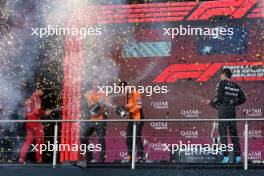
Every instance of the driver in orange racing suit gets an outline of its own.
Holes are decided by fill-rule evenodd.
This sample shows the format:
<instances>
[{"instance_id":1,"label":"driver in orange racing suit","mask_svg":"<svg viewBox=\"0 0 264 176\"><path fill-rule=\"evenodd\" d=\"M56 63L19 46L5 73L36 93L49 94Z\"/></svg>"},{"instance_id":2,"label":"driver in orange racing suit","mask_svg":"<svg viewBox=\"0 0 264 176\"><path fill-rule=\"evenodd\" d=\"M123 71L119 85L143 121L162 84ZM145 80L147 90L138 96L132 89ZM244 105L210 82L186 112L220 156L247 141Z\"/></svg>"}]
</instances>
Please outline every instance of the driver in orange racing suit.
<instances>
[{"instance_id":1,"label":"driver in orange racing suit","mask_svg":"<svg viewBox=\"0 0 264 176\"><path fill-rule=\"evenodd\" d=\"M138 92L135 90L131 91L133 92L127 92L127 102L126 107L130 114L130 118L135 120L135 122L128 122L126 137L126 142L128 149L128 161L131 161L133 140L133 123L137 124L136 125L136 142L138 158L138 162L142 163L143 161L144 163L143 157L144 153L143 149L144 150L142 141L141 136L142 138L142 130L144 123L139 119L144 119L144 117L142 105L142 95ZM124 88L126 88L128 84L125 82L120 82L122 83L118 84Z\"/></svg>"},{"instance_id":2,"label":"driver in orange racing suit","mask_svg":"<svg viewBox=\"0 0 264 176\"><path fill-rule=\"evenodd\" d=\"M36 140L37 149L36 152L36 162L38 163L42 163L42 155L40 152L40 144L44 144L44 129L43 125L39 122L26 122L26 134L25 141L21 149L20 154L19 163L24 163L25 161L26 155L34 139ZM45 93L40 89L39 88L26 100L25 105L25 112L26 120L40 120L40 117L44 115L48 115L52 112L49 110L45 111L41 110L41 99L40 97Z\"/></svg>"}]
</instances>

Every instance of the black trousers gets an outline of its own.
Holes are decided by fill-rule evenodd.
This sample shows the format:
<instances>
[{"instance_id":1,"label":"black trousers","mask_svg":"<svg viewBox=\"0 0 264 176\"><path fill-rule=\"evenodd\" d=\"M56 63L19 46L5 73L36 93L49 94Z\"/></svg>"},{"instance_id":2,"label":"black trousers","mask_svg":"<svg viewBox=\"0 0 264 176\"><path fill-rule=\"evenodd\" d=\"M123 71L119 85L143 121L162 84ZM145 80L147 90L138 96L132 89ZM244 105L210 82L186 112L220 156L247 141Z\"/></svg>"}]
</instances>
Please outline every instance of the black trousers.
<instances>
[{"instance_id":1,"label":"black trousers","mask_svg":"<svg viewBox=\"0 0 264 176\"><path fill-rule=\"evenodd\" d=\"M138 157L144 158L143 157L143 153L144 155L143 148L143 144L141 139L142 133L142 128L144 124L143 122L128 122L126 138L126 143L128 148L128 152L129 156L132 156L133 137L133 123L136 123L136 139L137 153Z\"/></svg>"},{"instance_id":2,"label":"black trousers","mask_svg":"<svg viewBox=\"0 0 264 176\"><path fill-rule=\"evenodd\" d=\"M94 131L96 131L98 138L99 144L101 145L101 149L99 157L99 162L104 162L105 158L106 150L105 140L106 130L106 122L90 122L82 124L82 129L84 129L83 133L84 139L81 140L83 144L84 143L88 142L87 141L86 135L88 137L90 137ZM92 157L88 156L87 155L87 160L88 160ZM90 154L91 156L91 153Z\"/></svg>"},{"instance_id":3,"label":"black trousers","mask_svg":"<svg viewBox=\"0 0 264 176\"><path fill-rule=\"evenodd\" d=\"M237 132L237 126L235 121L220 121L219 124L219 132L221 144L225 144L227 147L228 143L227 132L229 129L229 132L234 149L234 153L235 157L238 156L240 156L240 147L239 138ZM228 156L228 151L227 151L223 153L225 155L223 156Z\"/></svg>"}]
</instances>

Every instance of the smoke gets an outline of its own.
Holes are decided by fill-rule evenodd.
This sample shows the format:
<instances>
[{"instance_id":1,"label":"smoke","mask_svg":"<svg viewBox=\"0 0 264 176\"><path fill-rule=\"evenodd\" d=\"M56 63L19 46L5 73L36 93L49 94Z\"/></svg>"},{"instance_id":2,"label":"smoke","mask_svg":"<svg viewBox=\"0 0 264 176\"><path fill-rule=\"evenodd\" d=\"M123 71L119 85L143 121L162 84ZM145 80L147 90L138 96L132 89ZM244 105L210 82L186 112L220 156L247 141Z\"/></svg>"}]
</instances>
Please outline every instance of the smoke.
<instances>
[{"instance_id":1,"label":"smoke","mask_svg":"<svg viewBox=\"0 0 264 176\"><path fill-rule=\"evenodd\" d=\"M35 9L33 8L34 4L32 3L23 4L22 2L18 1L9 1L0 7L4 10L1 13L0 40L0 102L4 107L4 115L1 116L2 119L10 119L10 116L15 112L20 111L19 106L25 95L23 89L25 86L26 82L31 82L33 78L33 66L34 60L37 55L37 41L34 37L30 37L28 30L32 25L35 21L36 13ZM0 124L5 127L9 127L9 125L5 124Z\"/></svg>"},{"instance_id":2,"label":"smoke","mask_svg":"<svg viewBox=\"0 0 264 176\"><path fill-rule=\"evenodd\" d=\"M102 85L107 85L118 78L118 69L114 61L110 58L105 57L101 59L98 57L94 57L90 55L91 56L87 56L88 63L87 61L86 65L84 79L86 81L89 83L90 83L94 80L98 80L101 86Z\"/></svg>"},{"instance_id":3,"label":"smoke","mask_svg":"<svg viewBox=\"0 0 264 176\"><path fill-rule=\"evenodd\" d=\"M64 27L67 26L72 16L76 13L83 10L89 5L93 4L96 2L93 0L77 0L79 1L73 0L66 0L60 1L62 0L45 0L40 3L41 13L43 17L43 24L48 25L56 26L56 25Z\"/></svg>"},{"instance_id":4,"label":"smoke","mask_svg":"<svg viewBox=\"0 0 264 176\"><path fill-rule=\"evenodd\" d=\"M38 50L37 39L31 36L29 30L36 21L37 17L35 6L33 1L28 1L25 3L19 0L15 1L4 1L2 0L0 6L0 105L3 109L0 113L0 119L8 120L19 118L24 115L23 107L23 103L28 94L24 91L26 87L31 85L33 81L34 69L34 60L36 59ZM22 124L0 123L0 137L1 147L7 150L15 151L19 147L18 143L21 142L16 138L18 127L23 125ZM12 153L8 151L5 157L3 152L1 157L4 158L15 159L16 152Z\"/></svg>"},{"instance_id":5,"label":"smoke","mask_svg":"<svg viewBox=\"0 0 264 176\"><path fill-rule=\"evenodd\" d=\"M118 67L114 60L110 57L106 56L100 52L99 48L95 49L95 48L88 47L91 45L87 45L86 48L86 53L84 59L84 65L83 82L84 90L86 91L90 89L96 89L97 92L98 90L99 89L95 86L106 86L110 85L118 79L119 68ZM112 95L107 97L105 102L104 103L108 106L113 107L113 99L116 95ZM95 43L100 44L101 42L100 40L96 40Z\"/></svg>"},{"instance_id":6,"label":"smoke","mask_svg":"<svg viewBox=\"0 0 264 176\"><path fill-rule=\"evenodd\" d=\"M157 69L157 67L159 63L159 61L157 60L153 62L152 61L149 65L148 63L148 66L144 68L143 72L142 72L139 74L137 74L136 78L132 80L129 80L128 83L134 85L142 80L148 76L149 76L150 72L151 74L156 67Z\"/></svg>"}]
</instances>

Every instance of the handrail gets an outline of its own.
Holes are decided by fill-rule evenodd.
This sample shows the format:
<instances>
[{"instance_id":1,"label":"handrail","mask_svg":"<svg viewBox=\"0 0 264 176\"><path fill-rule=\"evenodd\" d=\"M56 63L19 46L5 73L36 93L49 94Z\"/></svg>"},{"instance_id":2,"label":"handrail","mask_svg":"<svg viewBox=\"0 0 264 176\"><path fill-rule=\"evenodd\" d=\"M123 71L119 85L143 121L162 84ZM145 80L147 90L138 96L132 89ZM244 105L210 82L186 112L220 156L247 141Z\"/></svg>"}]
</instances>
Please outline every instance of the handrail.
<instances>
[{"instance_id":1,"label":"handrail","mask_svg":"<svg viewBox=\"0 0 264 176\"><path fill-rule=\"evenodd\" d=\"M247 170L248 168L248 122L251 121L264 121L264 120L263 116L262 118L253 118L225 119L211 119L207 118L203 119L166 119L168 118L160 119L142 119L139 121L146 122L213 122L226 121L230 121L245 122L244 141L244 147L245 145L244 152L244 169ZM58 131L58 123L63 122L95 122L99 121L104 122L134 122L136 121L132 119L111 119L95 120L82 119L78 120L0 120L0 123L19 123L28 122L26 123L35 122L51 122L55 123L54 134L54 145L58 144L57 143ZM132 150L133 152L131 169L135 169L135 150L136 132L136 128L135 123L133 125L133 145ZM53 153L53 167L56 167L56 148Z\"/></svg>"},{"instance_id":2,"label":"handrail","mask_svg":"<svg viewBox=\"0 0 264 176\"><path fill-rule=\"evenodd\" d=\"M243 121L241 122L250 121L264 121L264 118L256 118L232 119L211 119L208 118L204 119L142 119L139 121L146 122L204 122L223 121ZM91 120L81 119L79 120L0 120L0 123L14 123L33 122L51 122L55 123L64 122L95 122L99 121L104 122L133 122L136 120L130 119L109 119L95 120Z\"/></svg>"}]
</instances>

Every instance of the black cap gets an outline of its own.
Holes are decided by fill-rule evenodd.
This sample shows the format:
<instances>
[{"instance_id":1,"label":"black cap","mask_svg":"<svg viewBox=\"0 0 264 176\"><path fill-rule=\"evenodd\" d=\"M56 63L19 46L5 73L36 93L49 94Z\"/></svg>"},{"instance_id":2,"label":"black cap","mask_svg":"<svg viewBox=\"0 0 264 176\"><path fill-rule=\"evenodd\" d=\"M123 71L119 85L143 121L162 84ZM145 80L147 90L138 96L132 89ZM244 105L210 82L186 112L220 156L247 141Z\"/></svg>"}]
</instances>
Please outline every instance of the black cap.
<instances>
[{"instance_id":1,"label":"black cap","mask_svg":"<svg viewBox=\"0 0 264 176\"><path fill-rule=\"evenodd\" d=\"M129 84L127 82L123 81L122 80L119 84L119 86L123 86L125 87Z\"/></svg>"},{"instance_id":2,"label":"black cap","mask_svg":"<svg viewBox=\"0 0 264 176\"><path fill-rule=\"evenodd\" d=\"M232 76L232 72L229 68L225 68L221 70L220 74L226 74L224 75L228 78L231 78Z\"/></svg>"}]
</instances>

